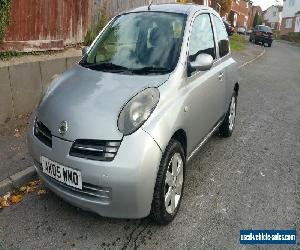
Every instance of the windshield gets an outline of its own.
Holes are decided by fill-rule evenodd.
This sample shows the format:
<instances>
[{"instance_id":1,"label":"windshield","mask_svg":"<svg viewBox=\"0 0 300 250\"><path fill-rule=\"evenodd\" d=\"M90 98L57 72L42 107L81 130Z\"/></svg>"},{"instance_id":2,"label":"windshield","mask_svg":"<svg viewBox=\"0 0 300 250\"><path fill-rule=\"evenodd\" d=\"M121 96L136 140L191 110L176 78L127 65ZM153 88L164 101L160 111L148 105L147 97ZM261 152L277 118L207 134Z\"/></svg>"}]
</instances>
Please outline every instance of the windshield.
<instances>
[{"instance_id":1,"label":"windshield","mask_svg":"<svg viewBox=\"0 0 300 250\"><path fill-rule=\"evenodd\" d=\"M272 29L270 27L266 26L258 26L258 30L265 32L272 33Z\"/></svg>"},{"instance_id":2,"label":"windshield","mask_svg":"<svg viewBox=\"0 0 300 250\"><path fill-rule=\"evenodd\" d=\"M89 52L80 63L83 66L96 70L120 73L143 74L162 74L172 72L177 64L180 52L185 24L186 16L181 14L153 12L141 12L126 14L117 17L96 42Z\"/></svg>"}]
</instances>

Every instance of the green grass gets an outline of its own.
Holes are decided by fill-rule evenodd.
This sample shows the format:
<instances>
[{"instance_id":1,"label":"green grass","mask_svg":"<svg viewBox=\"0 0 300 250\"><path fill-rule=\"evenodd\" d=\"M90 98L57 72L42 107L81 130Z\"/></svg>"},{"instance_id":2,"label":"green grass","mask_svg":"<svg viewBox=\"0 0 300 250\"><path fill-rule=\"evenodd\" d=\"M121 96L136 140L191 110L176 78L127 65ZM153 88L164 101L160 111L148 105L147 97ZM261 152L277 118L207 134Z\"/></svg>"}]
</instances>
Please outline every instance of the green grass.
<instances>
[{"instance_id":1,"label":"green grass","mask_svg":"<svg viewBox=\"0 0 300 250\"><path fill-rule=\"evenodd\" d=\"M22 52L10 51L6 51L4 52L0 52L0 60L4 60L2 61L8 60L15 57L18 57L26 55L40 55L43 53L39 52Z\"/></svg>"},{"instance_id":2,"label":"green grass","mask_svg":"<svg viewBox=\"0 0 300 250\"><path fill-rule=\"evenodd\" d=\"M244 50L248 41L246 37L242 35L235 34L230 37L230 46L232 51L236 51L239 52Z\"/></svg>"},{"instance_id":3,"label":"green grass","mask_svg":"<svg viewBox=\"0 0 300 250\"><path fill-rule=\"evenodd\" d=\"M7 51L1 51L0 54L0 60L5 61L9 60L13 58L25 56L31 55L32 56L49 55L56 54L64 51L62 50L60 51L41 51L25 52Z\"/></svg>"}]
</instances>

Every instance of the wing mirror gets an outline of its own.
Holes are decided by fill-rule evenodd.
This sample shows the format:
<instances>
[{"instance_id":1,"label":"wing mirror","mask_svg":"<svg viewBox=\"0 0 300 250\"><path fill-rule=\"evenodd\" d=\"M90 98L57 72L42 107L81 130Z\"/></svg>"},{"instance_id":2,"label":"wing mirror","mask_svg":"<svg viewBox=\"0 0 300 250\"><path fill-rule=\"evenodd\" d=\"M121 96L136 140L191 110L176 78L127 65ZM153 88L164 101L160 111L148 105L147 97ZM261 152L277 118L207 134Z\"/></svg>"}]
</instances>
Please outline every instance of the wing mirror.
<instances>
[{"instance_id":1,"label":"wing mirror","mask_svg":"<svg viewBox=\"0 0 300 250\"><path fill-rule=\"evenodd\" d=\"M90 47L86 46L82 48L82 56L86 55L88 50L90 49L88 48Z\"/></svg>"},{"instance_id":2,"label":"wing mirror","mask_svg":"<svg viewBox=\"0 0 300 250\"><path fill-rule=\"evenodd\" d=\"M208 54L199 54L194 61L190 62L189 63L189 68L191 72L196 71L206 71L211 69L213 65L213 62L214 60L212 56Z\"/></svg>"}]
</instances>

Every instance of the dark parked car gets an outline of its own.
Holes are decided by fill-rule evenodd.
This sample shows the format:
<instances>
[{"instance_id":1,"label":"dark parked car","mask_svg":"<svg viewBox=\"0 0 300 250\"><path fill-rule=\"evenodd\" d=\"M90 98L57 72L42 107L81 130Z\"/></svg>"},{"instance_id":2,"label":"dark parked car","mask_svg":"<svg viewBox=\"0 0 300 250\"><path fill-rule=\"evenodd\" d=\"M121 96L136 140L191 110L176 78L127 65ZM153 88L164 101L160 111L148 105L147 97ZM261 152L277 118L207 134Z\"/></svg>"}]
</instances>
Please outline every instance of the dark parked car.
<instances>
[{"instance_id":1,"label":"dark parked car","mask_svg":"<svg viewBox=\"0 0 300 250\"><path fill-rule=\"evenodd\" d=\"M223 22L225 26L226 30L228 34L228 36L231 36L234 32L234 28L230 25L231 24L226 21L224 19Z\"/></svg>"},{"instance_id":2,"label":"dark parked car","mask_svg":"<svg viewBox=\"0 0 300 250\"><path fill-rule=\"evenodd\" d=\"M256 44L261 43L264 45L266 42L270 48L271 47L273 40L273 35L272 30L270 27L262 25L258 25L252 30L254 31L250 34L250 38L249 40L250 42L254 42Z\"/></svg>"}]
</instances>

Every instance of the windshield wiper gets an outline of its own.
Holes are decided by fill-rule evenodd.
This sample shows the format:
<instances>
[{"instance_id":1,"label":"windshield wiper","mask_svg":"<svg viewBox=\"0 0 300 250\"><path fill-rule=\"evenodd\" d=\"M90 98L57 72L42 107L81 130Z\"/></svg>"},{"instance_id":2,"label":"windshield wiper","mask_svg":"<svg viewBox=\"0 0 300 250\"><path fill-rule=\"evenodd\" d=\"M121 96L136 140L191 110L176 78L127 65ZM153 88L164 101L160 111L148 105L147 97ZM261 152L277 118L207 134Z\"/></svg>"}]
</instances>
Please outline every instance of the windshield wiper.
<instances>
[{"instance_id":1,"label":"windshield wiper","mask_svg":"<svg viewBox=\"0 0 300 250\"><path fill-rule=\"evenodd\" d=\"M170 69L169 68L159 67L144 67L142 68L132 69L131 72L137 74L143 74L160 73L169 73L170 71Z\"/></svg>"},{"instance_id":2,"label":"windshield wiper","mask_svg":"<svg viewBox=\"0 0 300 250\"><path fill-rule=\"evenodd\" d=\"M83 64L82 66L92 69L96 70L113 71L128 71L130 70L126 67L119 65L118 65L111 63L106 62L104 63L87 64Z\"/></svg>"}]
</instances>

